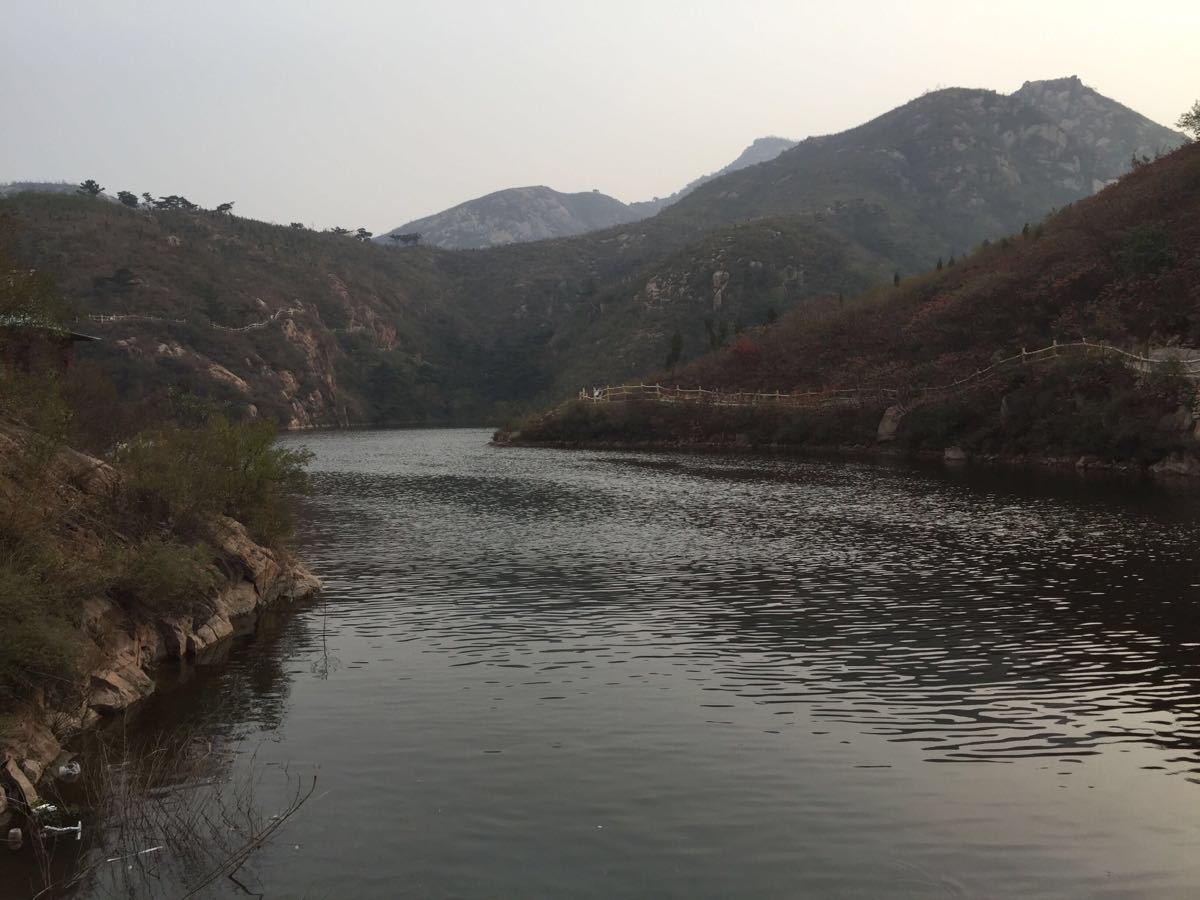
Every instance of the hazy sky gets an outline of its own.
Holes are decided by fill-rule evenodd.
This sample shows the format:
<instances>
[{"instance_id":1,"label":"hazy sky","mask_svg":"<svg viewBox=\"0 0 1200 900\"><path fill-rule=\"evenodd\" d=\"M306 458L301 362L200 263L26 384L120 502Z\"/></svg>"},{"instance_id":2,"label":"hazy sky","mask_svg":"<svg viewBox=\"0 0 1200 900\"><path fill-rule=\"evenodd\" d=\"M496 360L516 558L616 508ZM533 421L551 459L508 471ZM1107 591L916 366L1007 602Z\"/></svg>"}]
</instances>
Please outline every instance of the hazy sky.
<instances>
[{"instance_id":1,"label":"hazy sky","mask_svg":"<svg viewBox=\"0 0 1200 900\"><path fill-rule=\"evenodd\" d=\"M975 2L852 2L661 0L560 0L335 2L0 0L0 180L97 178L107 188L182 194L208 207L233 199L238 213L263 219L383 230L495 189L541 183L566 191L598 189L628 201L664 195L731 160L755 137L772 133L797 138L850 128L936 86L972 86L1012 92L1024 81L1076 74L1096 89L1169 126L1200 94L1200 2Z\"/></svg>"}]
</instances>

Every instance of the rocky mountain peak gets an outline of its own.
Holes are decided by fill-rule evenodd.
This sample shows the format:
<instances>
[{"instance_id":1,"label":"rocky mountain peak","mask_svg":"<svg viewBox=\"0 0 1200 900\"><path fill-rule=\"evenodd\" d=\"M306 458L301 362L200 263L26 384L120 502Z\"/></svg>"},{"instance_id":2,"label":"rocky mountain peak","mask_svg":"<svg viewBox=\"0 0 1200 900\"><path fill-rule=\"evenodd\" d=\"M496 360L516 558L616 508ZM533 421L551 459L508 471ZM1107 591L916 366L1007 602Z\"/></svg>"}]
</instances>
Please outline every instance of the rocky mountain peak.
<instances>
[{"instance_id":1,"label":"rocky mountain peak","mask_svg":"<svg viewBox=\"0 0 1200 900\"><path fill-rule=\"evenodd\" d=\"M1131 155L1154 157L1179 146L1187 140L1184 135L1160 125L1118 102L1099 93L1073 75L1063 78L1026 82L1011 96L1016 101L1048 117L1071 138L1094 153L1097 172L1101 180L1108 181L1128 169Z\"/></svg>"}]
</instances>

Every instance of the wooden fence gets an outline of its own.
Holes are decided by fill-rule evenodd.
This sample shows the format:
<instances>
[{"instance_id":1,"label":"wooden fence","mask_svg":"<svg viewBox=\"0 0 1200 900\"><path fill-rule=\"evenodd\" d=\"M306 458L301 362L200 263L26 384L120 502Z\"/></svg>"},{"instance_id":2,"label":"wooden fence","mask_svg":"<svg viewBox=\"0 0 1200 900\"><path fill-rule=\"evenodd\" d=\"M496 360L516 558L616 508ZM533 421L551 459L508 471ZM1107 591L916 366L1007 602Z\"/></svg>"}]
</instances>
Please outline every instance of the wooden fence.
<instances>
[{"instance_id":1,"label":"wooden fence","mask_svg":"<svg viewBox=\"0 0 1200 900\"><path fill-rule=\"evenodd\" d=\"M599 403L644 401L666 403L690 403L717 406L772 406L794 408L852 407L873 404L916 406L944 395L967 389L1011 368L1068 356L1090 357L1107 356L1114 357L1133 370L1145 373L1173 368L1189 380L1200 381L1200 351L1189 348L1162 348L1157 355L1142 356L1108 344L1090 342L1085 340L1060 344L1056 342L1034 351L1022 351L955 381L940 385L914 388L906 390L877 386L802 392L745 392L714 389L669 387L659 384L631 384L580 390L579 399Z\"/></svg>"}]
</instances>

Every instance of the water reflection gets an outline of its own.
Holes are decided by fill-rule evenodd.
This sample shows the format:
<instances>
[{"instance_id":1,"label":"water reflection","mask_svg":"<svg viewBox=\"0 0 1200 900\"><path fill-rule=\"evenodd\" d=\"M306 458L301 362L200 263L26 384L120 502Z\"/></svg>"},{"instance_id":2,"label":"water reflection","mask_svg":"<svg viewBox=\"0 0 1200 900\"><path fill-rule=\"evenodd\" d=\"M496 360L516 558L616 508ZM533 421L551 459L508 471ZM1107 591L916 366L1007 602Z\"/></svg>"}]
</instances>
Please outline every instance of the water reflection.
<instances>
[{"instance_id":1,"label":"water reflection","mask_svg":"<svg viewBox=\"0 0 1200 900\"><path fill-rule=\"evenodd\" d=\"M553 466L500 454L500 475L422 467L371 479L358 472L324 471L319 478L323 522L346 514L407 551L402 561L371 558L377 545L339 545L325 564L354 564L354 582L330 585L339 626L365 636L431 640L458 665L513 666L522 658L555 652L554 672L604 659L661 660L664 673L704 664L704 691L767 706L806 705L812 716L857 725L864 733L917 743L932 761L970 760L1002 762L1025 757L1078 758L1108 744L1133 743L1170 752L1164 768L1200 773L1196 696L1200 641L1195 615L1193 506L1166 494L1138 503L1150 488L1092 487L1022 496L1003 490L1004 474L959 486L898 469L790 461L556 456ZM403 631L396 631L398 603L404 605Z\"/></svg>"},{"instance_id":2,"label":"water reflection","mask_svg":"<svg viewBox=\"0 0 1200 900\"><path fill-rule=\"evenodd\" d=\"M267 851L256 874L287 896L761 896L903 894L1189 896L1200 883L1195 785L1200 779L1200 622L1196 621L1198 497L1142 485L1077 483L1068 478L785 459L487 449L482 431L315 434L298 439L316 451L315 483L300 552L327 580L324 602L273 622L225 667L201 668L141 714L144 729L198 720L225 746L266 745L262 760L320 762L330 791L282 844Z\"/></svg>"}]
</instances>

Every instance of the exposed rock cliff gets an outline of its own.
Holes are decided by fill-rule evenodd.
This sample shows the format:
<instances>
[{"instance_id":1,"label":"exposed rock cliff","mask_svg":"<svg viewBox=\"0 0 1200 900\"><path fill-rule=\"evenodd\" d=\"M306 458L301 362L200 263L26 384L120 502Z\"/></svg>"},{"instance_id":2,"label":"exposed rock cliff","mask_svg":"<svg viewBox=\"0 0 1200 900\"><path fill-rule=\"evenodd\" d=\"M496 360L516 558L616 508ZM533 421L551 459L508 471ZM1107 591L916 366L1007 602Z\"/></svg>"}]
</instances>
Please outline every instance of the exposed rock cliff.
<instances>
[{"instance_id":1,"label":"exposed rock cliff","mask_svg":"<svg viewBox=\"0 0 1200 900\"><path fill-rule=\"evenodd\" d=\"M1033 107L1053 121L1060 131L1090 150L1095 175L1106 184L1129 169L1131 156L1154 158L1181 145L1185 139L1182 134L1157 124L1131 109L1100 94L1086 85L1076 76L1058 79L1026 82L1012 97ZM1093 184L1097 190L1103 184Z\"/></svg>"}]
</instances>

